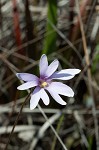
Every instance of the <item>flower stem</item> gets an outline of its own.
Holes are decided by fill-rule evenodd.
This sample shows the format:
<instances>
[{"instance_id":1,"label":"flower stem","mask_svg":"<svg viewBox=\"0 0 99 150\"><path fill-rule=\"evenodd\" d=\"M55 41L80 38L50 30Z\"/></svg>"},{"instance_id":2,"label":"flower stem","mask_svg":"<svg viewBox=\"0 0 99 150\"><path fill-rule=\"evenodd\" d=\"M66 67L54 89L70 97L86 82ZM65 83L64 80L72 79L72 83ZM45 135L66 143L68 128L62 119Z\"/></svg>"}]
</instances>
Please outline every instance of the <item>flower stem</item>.
<instances>
[{"instance_id":1,"label":"flower stem","mask_svg":"<svg viewBox=\"0 0 99 150\"><path fill-rule=\"evenodd\" d=\"M27 96L21 107L21 108L17 116L13 126L12 130L10 134L6 145L4 149L5 150L7 150L9 144L11 139L16 125L22 112L24 106L29 99L30 96L32 92L32 90Z\"/></svg>"},{"instance_id":2,"label":"flower stem","mask_svg":"<svg viewBox=\"0 0 99 150\"><path fill-rule=\"evenodd\" d=\"M40 106L39 104L38 107L45 119L48 123L49 123L50 127L56 136L62 146L64 150L68 150L67 149L65 145L59 136L57 132L51 124L48 119L48 118L41 107Z\"/></svg>"}]
</instances>

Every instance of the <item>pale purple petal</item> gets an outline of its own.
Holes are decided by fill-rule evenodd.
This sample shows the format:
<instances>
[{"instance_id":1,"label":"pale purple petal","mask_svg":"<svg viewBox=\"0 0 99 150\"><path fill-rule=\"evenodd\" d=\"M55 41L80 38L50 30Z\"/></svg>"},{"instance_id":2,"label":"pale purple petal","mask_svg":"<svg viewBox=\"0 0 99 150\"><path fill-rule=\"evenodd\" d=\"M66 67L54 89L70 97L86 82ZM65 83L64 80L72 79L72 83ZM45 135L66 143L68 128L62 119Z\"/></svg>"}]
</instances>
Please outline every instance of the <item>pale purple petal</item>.
<instances>
[{"instance_id":1,"label":"pale purple petal","mask_svg":"<svg viewBox=\"0 0 99 150\"><path fill-rule=\"evenodd\" d=\"M57 69L59 64L58 60L57 59L55 60L49 65L47 71L46 69L45 75L47 78L51 76Z\"/></svg>"},{"instance_id":2,"label":"pale purple petal","mask_svg":"<svg viewBox=\"0 0 99 150\"><path fill-rule=\"evenodd\" d=\"M79 73L80 73L81 70L79 69L64 69L60 71L60 73L64 73L73 75L73 76Z\"/></svg>"},{"instance_id":3,"label":"pale purple petal","mask_svg":"<svg viewBox=\"0 0 99 150\"><path fill-rule=\"evenodd\" d=\"M49 98L47 94L43 88L40 90L40 97L43 101L44 104L47 105L49 104Z\"/></svg>"},{"instance_id":4,"label":"pale purple petal","mask_svg":"<svg viewBox=\"0 0 99 150\"><path fill-rule=\"evenodd\" d=\"M68 86L60 82L53 82L48 86L50 87L46 87L47 90L51 90L52 91L55 93L57 93L65 96L72 97L74 96L74 93L72 89Z\"/></svg>"},{"instance_id":5,"label":"pale purple petal","mask_svg":"<svg viewBox=\"0 0 99 150\"><path fill-rule=\"evenodd\" d=\"M38 77L32 74L26 73L18 73L16 74L19 79L25 81L33 81L37 80L38 82L39 78Z\"/></svg>"},{"instance_id":6,"label":"pale purple petal","mask_svg":"<svg viewBox=\"0 0 99 150\"><path fill-rule=\"evenodd\" d=\"M62 105L66 105L66 102L64 101L63 100L58 94L59 93L54 92L52 89L48 89L48 90L50 94L56 102L57 102Z\"/></svg>"},{"instance_id":7,"label":"pale purple petal","mask_svg":"<svg viewBox=\"0 0 99 150\"><path fill-rule=\"evenodd\" d=\"M48 67L48 63L47 58L45 54L44 53L41 57L39 65L40 75L40 76L44 76L45 72L46 71Z\"/></svg>"},{"instance_id":8,"label":"pale purple petal","mask_svg":"<svg viewBox=\"0 0 99 150\"><path fill-rule=\"evenodd\" d=\"M50 79L54 79L63 80L69 80L73 78L74 76L70 74L62 73L61 74L58 70L57 72L53 73L51 77L50 75Z\"/></svg>"},{"instance_id":9,"label":"pale purple petal","mask_svg":"<svg viewBox=\"0 0 99 150\"><path fill-rule=\"evenodd\" d=\"M35 81L29 81L31 82L27 82L17 87L18 90L24 90L37 86L39 84Z\"/></svg>"},{"instance_id":10,"label":"pale purple petal","mask_svg":"<svg viewBox=\"0 0 99 150\"><path fill-rule=\"evenodd\" d=\"M30 108L31 110L35 108L37 106L40 99L40 92L41 88L40 87L36 87L34 90L32 96L31 94L30 104Z\"/></svg>"},{"instance_id":11,"label":"pale purple petal","mask_svg":"<svg viewBox=\"0 0 99 150\"><path fill-rule=\"evenodd\" d=\"M58 71L53 74L52 75L50 78L53 79L68 80L71 79L82 70L76 69L64 69L60 71Z\"/></svg>"}]
</instances>

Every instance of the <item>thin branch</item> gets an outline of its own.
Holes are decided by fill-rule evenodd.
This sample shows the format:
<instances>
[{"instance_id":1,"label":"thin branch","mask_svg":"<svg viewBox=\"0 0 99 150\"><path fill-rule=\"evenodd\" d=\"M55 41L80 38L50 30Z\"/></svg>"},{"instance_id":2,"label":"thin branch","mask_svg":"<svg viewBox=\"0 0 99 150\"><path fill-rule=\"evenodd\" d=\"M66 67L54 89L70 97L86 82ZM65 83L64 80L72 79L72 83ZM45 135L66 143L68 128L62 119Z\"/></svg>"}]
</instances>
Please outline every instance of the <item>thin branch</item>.
<instances>
[{"instance_id":1,"label":"thin branch","mask_svg":"<svg viewBox=\"0 0 99 150\"><path fill-rule=\"evenodd\" d=\"M22 105L20 110L14 123L12 130L10 134L6 145L4 149L5 150L7 150L9 144L11 139L16 125L22 112L24 106L29 99L30 96L32 92L32 90L27 96L25 100Z\"/></svg>"},{"instance_id":2,"label":"thin branch","mask_svg":"<svg viewBox=\"0 0 99 150\"><path fill-rule=\"evenodd\" d=\"M94 99L93 90L91 84L92 79L91 75L91 71L89 67L88 66L87 73L88 79L89 91L93 101L92 109L94 120L95 128L95 132L96 140L97 150L99 150L99 140L98 131L99 133L98 128L98 120L96 115L96 111ZM89 66L90 64L90 60L88 51L86 39L84 29L82 20L79 7L79 3L78 0L76 0L76 2L78 14L80 25L81 32L82 36L83 45L85 56L86 65Z\"/></svg>"},{"instance_id":3,"label":"thin branch","mask_svg":"<svg viewBox=\"0 0 99 150\"><path fill-rule=\"evenodd\" d=\"M57 138L61 144L63 146L64 150L68 150L67 149L65 145L59 136L54 128L49 121L47 116L45 114L43 110L40 106L39 104L38 107L44 117L46 121L48 121L49 124L52 130L55 134Z\"/></svg>"}]
</instances>

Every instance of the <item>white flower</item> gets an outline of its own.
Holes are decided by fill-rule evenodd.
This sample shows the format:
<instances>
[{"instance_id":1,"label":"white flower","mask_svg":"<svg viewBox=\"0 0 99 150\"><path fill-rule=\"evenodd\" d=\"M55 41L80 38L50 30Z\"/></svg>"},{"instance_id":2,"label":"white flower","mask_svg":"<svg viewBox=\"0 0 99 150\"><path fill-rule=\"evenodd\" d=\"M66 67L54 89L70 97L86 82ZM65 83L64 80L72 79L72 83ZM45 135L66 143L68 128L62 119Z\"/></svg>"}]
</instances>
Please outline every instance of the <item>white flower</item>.
<instances>
[{"instance_id":1,"label":"white flower","mask_svg":"<svg viewBox=\"0 0 99 150\"><path fill-rule=\"evenodd\" d=\"M24 81L26 81L27 82L23 84L16 88L19 90L25 90L30 88L35 87L35 88L32 94L31 93L30 105L30 109L34 109L38 104L39 100L42 99L45 105L48 105L50 101L49 98L48 94L45 92L48 91L55 101L62 105L66 105L66 102L59 96L62 95L70 97L73 97L74 95L74 93L72 89L68 86L60 82L53 81L56 80L67 80L72 79L75 75L79 73L81 71L78 69L64 69L60 71L56 71L58 67L59 63L57 59L55 60L48 66L48 63L47 58L45 54L44 53L41 57L39 65L40 75L39 79L37 76L36 76L32 74L26 73L18 73L16 74L18 78Z\"/></svg>"}]
</instances>

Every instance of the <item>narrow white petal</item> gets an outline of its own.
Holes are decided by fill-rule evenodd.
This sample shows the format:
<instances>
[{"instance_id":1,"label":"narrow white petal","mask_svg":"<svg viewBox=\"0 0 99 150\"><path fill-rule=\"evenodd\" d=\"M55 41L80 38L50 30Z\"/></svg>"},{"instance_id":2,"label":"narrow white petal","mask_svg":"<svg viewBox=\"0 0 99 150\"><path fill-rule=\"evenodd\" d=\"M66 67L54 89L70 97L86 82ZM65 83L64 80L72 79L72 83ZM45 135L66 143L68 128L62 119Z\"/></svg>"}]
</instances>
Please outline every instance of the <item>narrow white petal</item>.
<instances>
[{"instance_id":1,"label":"narrow white petal","mask_svg":"<svg viewBox=\"0 0 99 150\"><path fill-rule=\"evenodd\" d=\"M76 74L80 73L81 70L77 69L64 69L60 71L58 71L51 75L53 76L49 77L52 79L67 80L72 79Z\"/></svg>"},{"instance_id":2,"label":"narrow white petal","mask_svg":"<svg viewBox=\"0 0 99 150\"><path fill-rule=\"evenodd\" d=\"M66 102L64 101L63 100L58 94L59 93L57 93L52 90L48 90L51 95L55 101L62 105L66 105Z\"/></svg>"},{"instance_id":3,"label":"narrow white petal","mask_svg":"<svg viewBox=\"0 0 99 150\"><path fill-rule=\"evenodd\" d=\"M47 105L49 104L49 98L47 94L43 88L40 90L40 97L43 101L44 104Z\"/></svg>"},{"instance_id":4,"label":"narrow white petal","mask_svg":"<svg viewBox=\"0 0 99 150\"><path fill-rule=\"evenodd\" d=\"M57 59L53 61L48 67L45 73L46 77L49 77L57 70L59 63Z\"/></svg>"},{"instance_id":5,"label":"narrow white petal","mask_svg":"<svg viewBox=\"0 0 99 150\"><path fill-rule=\"evenodd\" d=\"M38 81L39 80L38 77L32 74L28 73L16 73L16 75L20 80L27 81Z\"/></svg>"},{"instance_id":6,"label":"narrow white petal","mask_svg":"<svg viewBox=\"0 0 99 150\"><path fill-rule=\"evenodd\" d=\"M17 87L18 90L24 90L37 86L39 84L35 81L29 81L31 82L27 82Z\"/></svg>"},{"instance_id":7,"label":"narrow white petal","mask_svg":"<svg viewBox=\"0 0 99 150\"><path fill-rule=\"evenodd\" d=\"M48 86L50 87L46 87L47 90L51 90L52 91L55 93L57 93L65 96L72 97L74 96L74 93L72 89L68 86L60 82L53 82Z\"/></svg>"},{"instance_id":8,"label":"narrow white petal","mask_svg":"<svg viewBox=\"0 0 99 150\"><path fill-rule=\"evenodd\" d=\"M48 67L48 63L47 58L45 54L44 53L41 57L39 65L40 75L41 76L45 75L45 71L46 71Z\"/></svg>"},{"instance_id":9,"label":"narrow white petal","mask_svg":"<svg viewBox=\"0 0 99 150\"><path fill-rule=\"evenodd\" d=\"M66 80L69 80L73 78L74 76L70 74L62 73L61 73L57 71L58 72L56 72L53 74L52 75L50 78L51 79Z\"/></svg>"},{"instance_id":10,"label":"narrow white petal","mask_svg":"<svg viewBox=\"0 0 99 150\"><path fill-rule=\"evenodd\" d=\"M62 72L60 73L65 73L73 75L75 75L81 72L81 70L79 69L64 69L60 71Z\"/></svg>"},{"instance_id":11,"label":"narrow white petal","mask_svg":"<svg viewBox=\"0 0 99 150\"><path fill-rule=\"evenodd\" d=\"M35 108L37 106L40 99L40 88L38 87L37 86L34 90L32 96L31 94L30 104L30 108L31 110Z\"/></svg>"}]
</instances>

